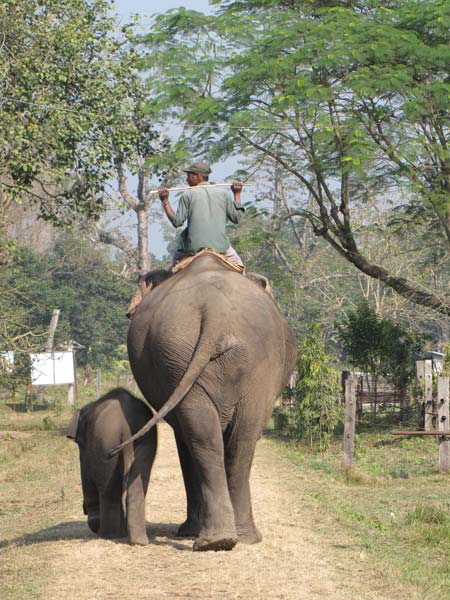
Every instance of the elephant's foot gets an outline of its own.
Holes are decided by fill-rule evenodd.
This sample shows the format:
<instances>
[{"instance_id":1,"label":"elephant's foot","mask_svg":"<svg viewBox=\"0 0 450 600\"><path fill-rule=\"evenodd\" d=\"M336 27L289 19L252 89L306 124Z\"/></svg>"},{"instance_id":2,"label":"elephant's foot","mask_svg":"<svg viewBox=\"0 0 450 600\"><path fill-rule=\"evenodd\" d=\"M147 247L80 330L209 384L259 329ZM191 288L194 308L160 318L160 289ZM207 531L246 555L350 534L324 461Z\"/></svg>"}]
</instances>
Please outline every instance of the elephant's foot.
<instances>
[{"instance_id":1,"label":"elephant's foot","mask_svg":"<svg viewBox=\"0 0 450 600\"><path fill-rule=\"evenodd\" d=\"M237 537L222 537L214 539L201 537L194 542L193 551L227 551L233 549L237 542Z\"/></svg>"},{"instance_id":2,"label":"elephant's foot","mask_svg":"<svg viewBox=\"0 0 450 600\"><path fill-rule=\"evenodd\" d=\"M238 542L245 544L254 544L258 543L262 541L262 537L259 531L255 528L250 531L238 531Z\"/></svg>"},{"instance_id":3,"label":"elephant's foot","mask_svg":"<svg viewBox=\"0 0 450 600\"><path fill-rule=\"evenodd\" d=\"M188 519L179 526L177 533L177 537L198 537L200 532L200 525L198 521L193 519Z\"/></svg>"},{"instance_id":4,"label":"elephant's foot","mask_svg":"<svg viewBox=\"0 0 450 600\"><path fill-rule=\"evenodd\" d=\"M88 525L92 532L97 533L99 533L98 532L100 528L100 519L98 514L90 514L87 521Z\"/></svg>"},{"instance_id":5,"label":"elephant's foot","mask_svg":"<svg viewBox=\"0 0 450 600\"><path fill-rule=\"evenodd\" d=\"M135 545L139 545L144 546L149 544L149 540L146 534L141 534L143 535L135 536L130 536L130 544Z\"/></svg>"}]
</instances>

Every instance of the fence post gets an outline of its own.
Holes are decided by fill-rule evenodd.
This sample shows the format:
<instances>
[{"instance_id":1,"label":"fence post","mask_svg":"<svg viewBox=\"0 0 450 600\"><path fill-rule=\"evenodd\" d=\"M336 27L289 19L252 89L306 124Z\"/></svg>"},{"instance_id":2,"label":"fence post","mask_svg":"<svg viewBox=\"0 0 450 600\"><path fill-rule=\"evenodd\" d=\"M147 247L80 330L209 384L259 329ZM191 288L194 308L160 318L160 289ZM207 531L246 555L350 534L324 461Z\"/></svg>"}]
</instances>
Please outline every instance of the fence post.
<instances>
[{"instance_id":1,"label":"fence post","mask_svg":"<svg viewBox=\"0 0 450 600\"><path fill-rule=\"evenodd\" d=\"M74 384L68 384L68 390L67 401L70 406L73 406L75 402L75 388Z\"/></svg>"},{"instance_id":2,"label":"fence post","mask_svg":"<svg viewBox=\"0 0 450 600\"><path fill-rule=\"evenodd\" d=\"M434 425L434 418L432 386L432 360L424 360L424 396L423 400L424 404L424 431L431 431L435 429Z\"/></svg>"},{"instance_id":3,"label":"fence post","mask_svg":"<svg viewBox=\"0 0 450 600\"><path fill-rule=\"evenodd\" d=\"M349 373L344 381L345 407L344 434L344 450L343 463L345 468L351 467L353 459L356 419L356 400L355 379L353 373Z\"/></svg>"},{"instance_id":4,"label":"fence post","mask_svg":"<svg viewBox=\"0 0 450 600\"><path fill-rule=\"evenodd\" d=\"M448 431L450 426L449 421L449 387L450 377L438 377L438 431ZM443 435L438 437L439 443L439 461L440 473L447 474L450 472L450 437Z\"/></svg>"},{"instance_id":5,"label":"fence post","mask_svg":"<svg viewBox=\"0 0 450 600\"><path fill-rule=\"evenodd\" d=\"M101 369L97 369L96 374L96 394L97 398L99 398L101 394L101 387L102 383L101 378Z\"/></svg>"},{"instance_id":6,"label":"fence post","mask_svg":"<svg viewBox=\"0 0 450 600\"><path fill-rule=\"evenodd\" d=\"M417 386L420 388L424 389L424 380L425 370L424 360L419 360L417 361L416 362L416 374Z\"/></svg>"}]
</instances>

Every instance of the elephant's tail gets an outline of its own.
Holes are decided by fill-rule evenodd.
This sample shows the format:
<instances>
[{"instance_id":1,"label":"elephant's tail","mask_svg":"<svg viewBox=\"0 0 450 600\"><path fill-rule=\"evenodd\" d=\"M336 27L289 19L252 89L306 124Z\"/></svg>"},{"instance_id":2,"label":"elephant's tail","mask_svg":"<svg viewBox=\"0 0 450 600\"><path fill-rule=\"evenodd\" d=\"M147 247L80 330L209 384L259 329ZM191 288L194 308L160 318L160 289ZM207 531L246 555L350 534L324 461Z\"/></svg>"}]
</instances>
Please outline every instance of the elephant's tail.
<instances>
[{"instance_id":1,"label":"elephant's tail","mask_svg":"<svg viewBox=\"0 0 450 600\"><path fill-rule=\"evenodd\" d=\"M230 335L218 342L213 351L209 345L202 344L202 337L199 341L190 363L184 375L175 390L160 410L149 420L145 426L127 440L110 451L109 456L112 457L128 445L145 434L179 404L190 390L211 360L216 358L231 348L234 344L234 340Z\"/></svg>"}]
</instances>

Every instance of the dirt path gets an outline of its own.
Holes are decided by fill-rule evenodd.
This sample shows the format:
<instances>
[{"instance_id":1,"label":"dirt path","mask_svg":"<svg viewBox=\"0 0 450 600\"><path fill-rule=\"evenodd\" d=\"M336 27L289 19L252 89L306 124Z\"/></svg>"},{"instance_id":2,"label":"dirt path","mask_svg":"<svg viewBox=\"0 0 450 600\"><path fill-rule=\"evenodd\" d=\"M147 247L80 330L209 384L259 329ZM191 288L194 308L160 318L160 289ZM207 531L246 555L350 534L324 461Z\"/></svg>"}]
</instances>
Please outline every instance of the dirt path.
<instances>
[{"instance_id":1,"label":"dirt path","mask_svg":"<svg viewBox=\"0 0 450 600\"><path fill-rule=\"evenodd\" d=\"M27 589L27 597L59 600L154 599L180 598L185 599L267 599L388 600L417 597L405 590L389 588L382 574L371 570L370 562L361 549L352 545L336 524L319 515L313 501L303 496L302 473L284 458L281 451L268 441L259 442L252 477L255 519L263 535L263 542L253 546L238 545L232 552L192 553L192 540L179 540L175 538L176 525L184 519L184 493L173 437L169 428L160 426L160 444L150 486L147 509L148 526L151 543L146 547L133 547L123 543L101 540L90 534L81 511L77 509L49 536L38 544L38 552L29 545L17 554L30 552L43 565L44 589L40 586L37 595ZM81 505L81 488L76 503Z\"/></svg>"}]
</instances>

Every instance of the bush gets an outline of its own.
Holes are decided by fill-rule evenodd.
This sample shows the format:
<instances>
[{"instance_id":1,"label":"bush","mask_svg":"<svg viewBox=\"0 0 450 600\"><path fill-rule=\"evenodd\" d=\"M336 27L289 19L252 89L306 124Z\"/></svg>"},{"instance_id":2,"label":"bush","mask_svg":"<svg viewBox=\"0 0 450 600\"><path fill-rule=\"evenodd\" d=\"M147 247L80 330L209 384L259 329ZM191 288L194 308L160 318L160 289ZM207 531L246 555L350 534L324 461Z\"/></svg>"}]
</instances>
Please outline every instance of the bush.
<instances>
[{"instance_id":1,"label":"bush","mask_svg":"<svg viewBox=\"0 0 450 600\"><path fill-rule=\"evenodd\" d=\"M291 423L291 416L290 411L279 407L275 407L273 413L274 429L279 433L285 435L290 435Z\"/></svg>"},{"instance_id":2,"label":"bush","mask_svg":"<svg viewBox=\"0 0 450 600\"><path fill-rule=\"evenodd\" d=\"M292 434L297 437L307 439L311 445L317 440L322 448L327 448L330 437L338 426L343 423L343 410L341 399L340 373L332 365L331 357L326 354L322 332L318 324L311 322L307 335L299 341L298 348L297 370L298 376L295 391L295 402L291 422Z\"/></svg>"}]
</instances>

